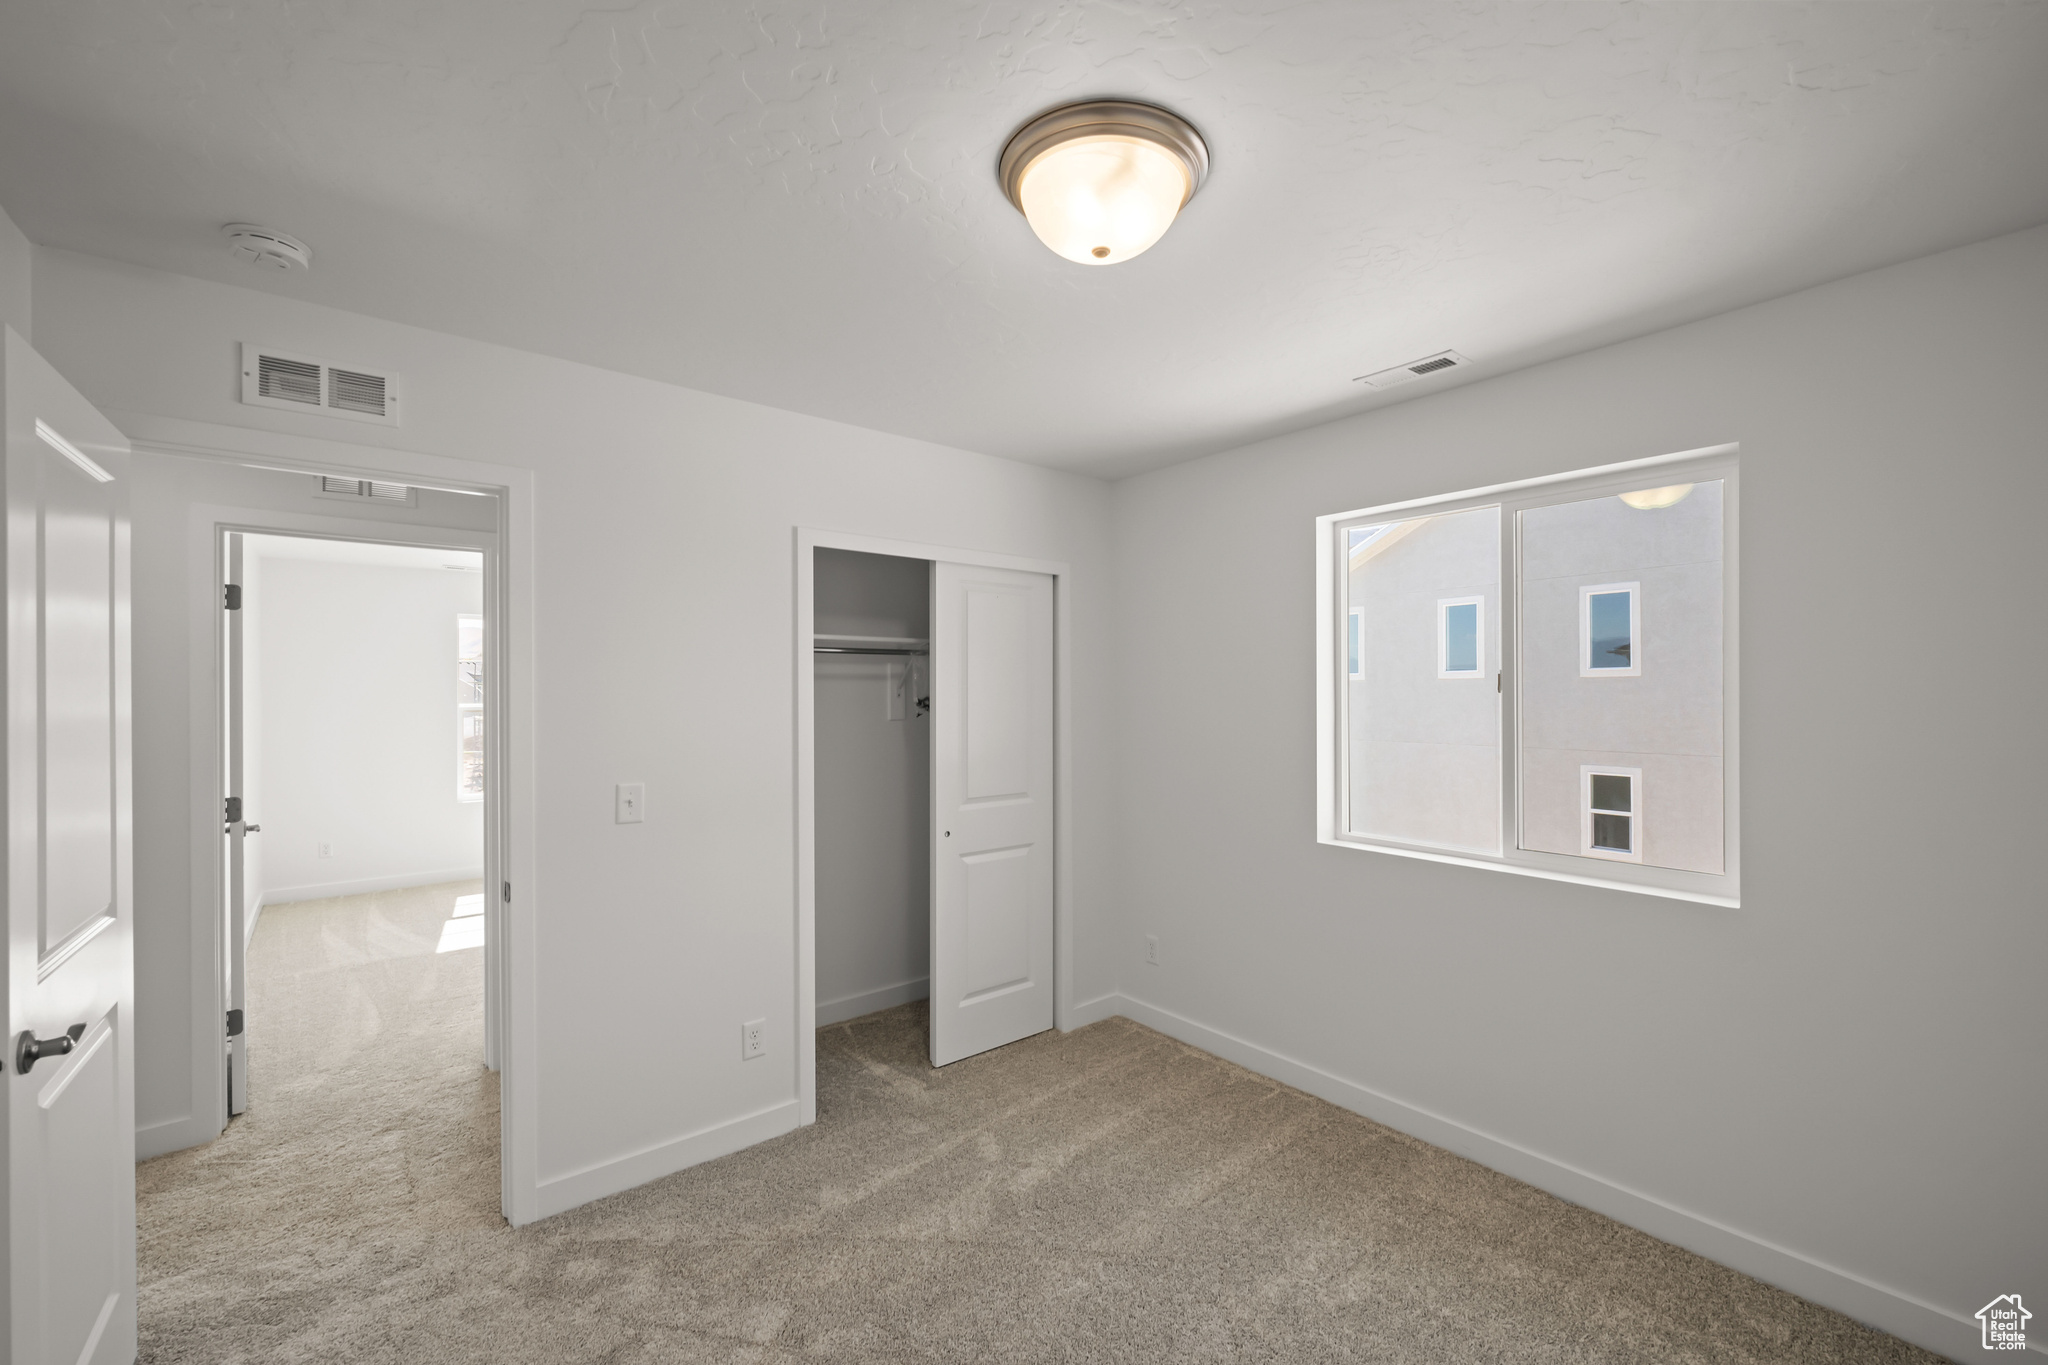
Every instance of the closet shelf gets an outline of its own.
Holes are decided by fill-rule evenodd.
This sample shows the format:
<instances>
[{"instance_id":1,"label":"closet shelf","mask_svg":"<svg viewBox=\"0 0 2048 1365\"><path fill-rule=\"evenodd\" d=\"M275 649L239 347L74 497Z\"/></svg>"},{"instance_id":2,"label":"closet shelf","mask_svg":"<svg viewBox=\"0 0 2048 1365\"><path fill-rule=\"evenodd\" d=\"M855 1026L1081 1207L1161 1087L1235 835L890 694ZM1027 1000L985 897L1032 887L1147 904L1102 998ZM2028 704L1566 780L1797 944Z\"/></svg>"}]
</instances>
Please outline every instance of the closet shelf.
<instances>
[{"instance_id":1,"label":"closet shelf","mask_svg":"<svg viewBox=\"0 0 2048 1365\"><path fill-rule=\"evenodd\" d=\"M814 636L814 653L888 655L926 655L929 651L929 640L916 637L874 636L819 633Z\"/></svg>"}]
</instances>

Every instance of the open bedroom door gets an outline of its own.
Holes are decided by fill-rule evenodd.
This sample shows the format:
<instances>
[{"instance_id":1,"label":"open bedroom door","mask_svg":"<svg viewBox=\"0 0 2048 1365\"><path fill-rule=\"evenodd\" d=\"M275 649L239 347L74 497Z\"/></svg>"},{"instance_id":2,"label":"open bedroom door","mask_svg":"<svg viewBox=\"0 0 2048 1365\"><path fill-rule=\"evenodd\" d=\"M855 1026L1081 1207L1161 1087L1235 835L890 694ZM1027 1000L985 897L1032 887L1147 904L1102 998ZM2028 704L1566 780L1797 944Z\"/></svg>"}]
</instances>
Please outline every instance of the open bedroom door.
<instances>
[{"instance_id":1,"label":"open bedroom door","mask_svg":"<svg viewBox=\"0 0 2048 1365\"><path fill-rule=\"evenodd\" d=\"M8 1359L18 1365L118 1365L136 1355L129 605L128 442L10 328L5 333L4 419L6 655L6 888L8 931L4 1127L6 1254L0 1280Z\"/></svg>"},{"instance_id":2,"label":"open bedroom door","mask_svg":"<svg viewBox=\"0 0 2048 1365\"><path fill-rule=\"evenodd\" d=\"M934 563L931 627L933 877L931 931L930 1056L937 1067L1049 1029L1054 1025L1054 581L1049 575L940 562Z\"/></svg>"}]
</instances>

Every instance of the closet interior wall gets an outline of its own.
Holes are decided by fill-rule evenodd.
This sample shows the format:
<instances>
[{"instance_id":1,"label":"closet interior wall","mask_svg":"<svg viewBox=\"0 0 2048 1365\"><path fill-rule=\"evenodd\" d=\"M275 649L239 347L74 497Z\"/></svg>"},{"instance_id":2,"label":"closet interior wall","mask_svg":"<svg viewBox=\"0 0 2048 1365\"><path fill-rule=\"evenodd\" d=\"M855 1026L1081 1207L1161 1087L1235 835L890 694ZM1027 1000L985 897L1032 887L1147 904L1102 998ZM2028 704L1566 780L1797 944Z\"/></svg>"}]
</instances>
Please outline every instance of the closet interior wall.
<instances>
[{"instance_id":1,"label":"closet interior wall","mask_svg":"<svg viewBox=\"0 0 2048 1365\"><path fill-rule=\"evenodd\" d=\"M928 677L922 656L815 653L816 873L816 1024L821 1027L929 995L930 736L914 697L892 708L892 695L906 668L916 666L916 678ZM929 637L930 563L922 560L820 548L815 552L814 631L821 636L923 641Z\"/></svg>"}]
</instances>

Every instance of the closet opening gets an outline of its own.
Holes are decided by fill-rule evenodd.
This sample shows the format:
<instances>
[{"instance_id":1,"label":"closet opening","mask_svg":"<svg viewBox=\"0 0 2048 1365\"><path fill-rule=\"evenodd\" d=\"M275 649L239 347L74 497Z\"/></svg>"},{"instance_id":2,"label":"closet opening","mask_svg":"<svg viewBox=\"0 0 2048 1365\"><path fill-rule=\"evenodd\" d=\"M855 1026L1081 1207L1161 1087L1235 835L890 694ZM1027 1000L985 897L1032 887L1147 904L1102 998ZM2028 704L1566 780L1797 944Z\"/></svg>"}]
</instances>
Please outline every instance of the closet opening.
<instances>
[{"instance_id":1,"label":"closet opening","mask_svg":"<svg viewBox=\"0 0 2048 1365\"><path fill-rule=\"evenodd\" d=\"M813 634L816 848L816 1026L822 1028L929 997L930 983L930 912L932 871L930 669L931 561L820 547L814 553Z\"/></svg>"},{"instance_id":2,"label":"closet opening","mask_svg":"<svg viewBox=\"0 0 2048 1365\"><path fill-rule=\"evenodd\" d=\"M940 1067L1055 1027L1063 888L1059 846L1059 620L1056 605L1063 564L798 529L796 790L798 815L797 978L799 1123L816 1121L818 1041L825 1029L861 1030L867 1020Z\"/></svg>"}]
</instances>

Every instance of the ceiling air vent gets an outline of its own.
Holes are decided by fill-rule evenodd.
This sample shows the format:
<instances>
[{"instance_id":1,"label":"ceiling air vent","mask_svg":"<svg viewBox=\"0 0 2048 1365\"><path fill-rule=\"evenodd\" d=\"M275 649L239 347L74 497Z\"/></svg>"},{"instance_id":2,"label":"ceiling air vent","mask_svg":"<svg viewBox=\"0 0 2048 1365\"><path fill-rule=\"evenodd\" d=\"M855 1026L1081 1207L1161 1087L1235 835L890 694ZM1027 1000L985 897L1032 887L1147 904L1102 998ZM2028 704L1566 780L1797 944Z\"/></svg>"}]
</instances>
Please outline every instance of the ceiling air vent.
<instances>
[{"instance_id":1,"label":"ceiling air vent","mask_svg":"<svg viewBox=\"0 0 2048 1365\"><path fill-rule=\"evenodd\" d=\"M399 424L398 382L395 376L330 365L320 359L243 343L241 400L245 403L394 426Z\"/></svg>"},{"instance_id":2,"label":"ceiling air vent","mask_svg":"<svg viewBox=\"0 0 2048 1365\"><path fill-rule=\"evenodd\" d=\"M367 500L413 506L418 504L416 490L406 485L345 477L324 475L317 478L317 496L355 500Z\"/></svg>"},{"instance_id":3,"label":"ceiling air vent","mask_svg":"<svg viewBox=\"0 0 2048 1365\"><path fill-rule=\"evenodd\" d=\"M1446 351L1382 371L1358 377L1355 381L1376 389L1385 389L1453 369L1467 366L1472 362L1455 351Z\"/></svg>"}]
</instances>

